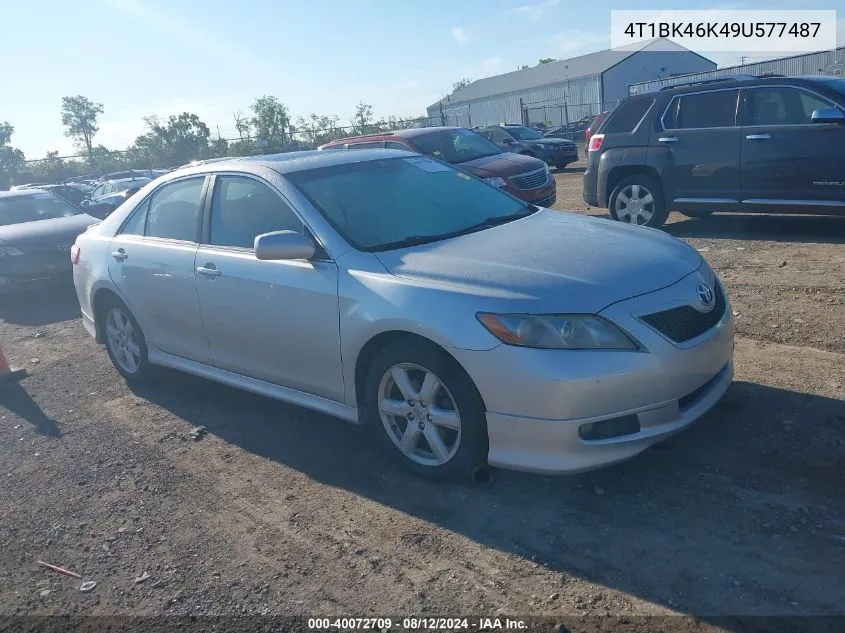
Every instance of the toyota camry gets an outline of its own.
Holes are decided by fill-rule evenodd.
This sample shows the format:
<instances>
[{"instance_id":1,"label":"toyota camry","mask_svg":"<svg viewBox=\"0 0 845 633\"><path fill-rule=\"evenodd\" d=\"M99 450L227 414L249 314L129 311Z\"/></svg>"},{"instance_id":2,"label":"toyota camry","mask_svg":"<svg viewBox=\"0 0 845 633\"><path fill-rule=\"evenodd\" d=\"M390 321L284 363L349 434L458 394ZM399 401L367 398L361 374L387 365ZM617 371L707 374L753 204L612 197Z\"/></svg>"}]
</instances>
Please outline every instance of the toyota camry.
<instances>
[{"instance_id":1,"label":"toyota camry","mask_svg":"<svg viewBox=\"0 0 845 633\"><path fill-rule=\"evenodd\" d=\"M717 403L733 379L733 321L724 286L695 249L661 231L537 207L433 158L396 150L329 150L237 159L178 170L147 184L104 221L79 236L70 254L85 327L106 349L118 372L131 382L151 379L157 366L169 367L366 425L387 451L418 474L438 478L463 478L486 465L545 473L583 471L629 458L686 427Z\"/></svg>"}]
</instances>

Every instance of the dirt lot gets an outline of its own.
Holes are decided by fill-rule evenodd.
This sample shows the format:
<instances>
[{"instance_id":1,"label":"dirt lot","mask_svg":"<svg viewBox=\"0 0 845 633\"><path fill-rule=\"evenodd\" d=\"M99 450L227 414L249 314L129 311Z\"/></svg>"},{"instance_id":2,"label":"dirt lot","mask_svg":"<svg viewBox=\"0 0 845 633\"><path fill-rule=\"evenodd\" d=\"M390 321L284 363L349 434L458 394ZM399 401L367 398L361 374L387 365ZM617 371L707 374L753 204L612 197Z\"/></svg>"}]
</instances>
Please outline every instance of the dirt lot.
<instances>
[{"instance_id":1,"label":"dirt lot","mask_svg":"<svg viewBox=\"0 0 845 633\"><path fill-rule=\"evenodd\" d=\"M624 464L583 475L554 478L500 472L491 487L432 485L388 464L356 426L172 372L157 387L133 393L118 377L103 351L83 332L72 290L12 302L0 298L0 340L12 364L26 365L32 375L0 396L0 546L0 614L256 614L302 612L314 615L453 614L639 615L693 613L706 617L689 630L741 630L710 616L845 614L845 219L724 216L694 221L673 214L666 230L696 246L726 281L738 321L737 378L722 403L690 430ZM559 208L600 215L581 201L579 166L558 174ZM79 592L79 582L36 566L39 559L63 565L98 583L93 592ZM633 630L633 620L605 621L601 631ZM190 431L200 424L209 432L196 441ZM635 630L656 630L651 620Z\"/></svg>"}]
</instances>

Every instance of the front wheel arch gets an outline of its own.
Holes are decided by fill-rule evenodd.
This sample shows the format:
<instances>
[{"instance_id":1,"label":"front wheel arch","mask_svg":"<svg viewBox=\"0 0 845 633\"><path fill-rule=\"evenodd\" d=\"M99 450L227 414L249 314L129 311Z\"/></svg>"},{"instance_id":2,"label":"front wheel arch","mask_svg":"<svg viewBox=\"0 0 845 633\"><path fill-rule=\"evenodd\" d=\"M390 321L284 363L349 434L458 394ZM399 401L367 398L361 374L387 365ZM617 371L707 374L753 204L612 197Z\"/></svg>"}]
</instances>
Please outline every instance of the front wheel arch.
<instances>
[{"instance_id":1,"label":"front wheel arch","mask_svg":"<svg viewBox=\"0 0 845 633\"><path fill-rule=\"evenodd\" d=\"M474 383L461 364L442 346L426 337L415 333L401 330L392 330L377 334L368 340L362 347L357 356L354 375L356 403L361 414L363 414L364 390L368 370L372 361L380 351L395 341L403 339L407 339L410 343L420 343L434 348L454 367L465 374L470 381Z\"/></svg>"}]
</instances>

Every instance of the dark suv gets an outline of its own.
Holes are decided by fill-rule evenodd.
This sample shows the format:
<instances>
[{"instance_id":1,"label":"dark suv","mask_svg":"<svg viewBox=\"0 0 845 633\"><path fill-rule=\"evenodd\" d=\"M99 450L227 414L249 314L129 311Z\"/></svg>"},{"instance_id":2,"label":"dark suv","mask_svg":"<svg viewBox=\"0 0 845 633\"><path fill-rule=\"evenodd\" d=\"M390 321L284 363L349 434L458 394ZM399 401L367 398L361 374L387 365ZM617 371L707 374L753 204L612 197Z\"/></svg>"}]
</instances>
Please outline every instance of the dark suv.
<instances>
[{"instance_id":1,"label":"dark suv","mask_svg":"<svg viewBox=\"0 0 845 633\"><path fill-rule=\"evenodd\" d=\"M673 209L693 218L716 212L747 212L832 214L845 214L845 80L831 76L785 77L736 76L680 86L634 96L617 106L590 139L583 183L583 199L591 206L607 208L615 220L659 228Z\"/></svg>"},{"instance_id":2,"label":"dark suv","mask_svg":"<svg viewBox=\"0 0 845 633\"><path fill-rule=\"evenodd\" d=\"M578 151L577 144L570 140L548 137L529 127L514 124L491 125L477 131L507 151L513 152L538 158L549 164L561 169L578 160Z\"/></svg>"}]
</instances>

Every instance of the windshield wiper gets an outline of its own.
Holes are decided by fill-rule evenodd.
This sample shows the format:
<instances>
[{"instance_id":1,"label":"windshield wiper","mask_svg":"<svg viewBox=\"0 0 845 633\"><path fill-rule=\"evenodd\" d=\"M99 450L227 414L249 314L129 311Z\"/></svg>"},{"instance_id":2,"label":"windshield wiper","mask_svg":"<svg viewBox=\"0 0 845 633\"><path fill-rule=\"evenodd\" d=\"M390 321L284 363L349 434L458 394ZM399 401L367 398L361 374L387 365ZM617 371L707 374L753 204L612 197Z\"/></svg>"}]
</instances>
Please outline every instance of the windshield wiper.
<instances>
[{"instance_id":1,"label":"windshield wiper","mask_svg":"<svg viewBox=\"0 0 845 633\"><path fill-rule=\"evenodd\" d=\"M371 251L380 251L396 249L439 241L464 235L510 222L531 215L540 209L534 205L527 203L524 209L516 213L498 216L492 216L480 222L458 230L446 233L431 235L416 235L407 237L397 241L372 247Z\"/></svg>"}]
</instances>

